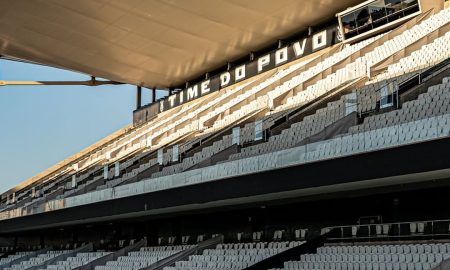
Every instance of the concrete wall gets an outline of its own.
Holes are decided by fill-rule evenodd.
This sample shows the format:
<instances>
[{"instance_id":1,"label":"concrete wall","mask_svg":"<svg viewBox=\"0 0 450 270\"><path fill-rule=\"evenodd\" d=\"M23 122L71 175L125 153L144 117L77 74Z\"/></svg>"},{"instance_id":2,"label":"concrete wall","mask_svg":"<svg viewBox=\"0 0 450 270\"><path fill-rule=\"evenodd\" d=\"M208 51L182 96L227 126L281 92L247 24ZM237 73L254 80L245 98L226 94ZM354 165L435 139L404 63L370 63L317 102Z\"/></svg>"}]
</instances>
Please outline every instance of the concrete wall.
<instances>
[{"instance_id":1,"label":"concrete wall","mask_svg":"<svg viewBox=\"0 0 450 270\"><path fill-rule=\"evenodd\" d=\"M420 0L420 4L421 4L422 11L427 11L433 8L437 11L442 10L444 7L444 1L446 0Z\"/></svg>"}]
</instances>

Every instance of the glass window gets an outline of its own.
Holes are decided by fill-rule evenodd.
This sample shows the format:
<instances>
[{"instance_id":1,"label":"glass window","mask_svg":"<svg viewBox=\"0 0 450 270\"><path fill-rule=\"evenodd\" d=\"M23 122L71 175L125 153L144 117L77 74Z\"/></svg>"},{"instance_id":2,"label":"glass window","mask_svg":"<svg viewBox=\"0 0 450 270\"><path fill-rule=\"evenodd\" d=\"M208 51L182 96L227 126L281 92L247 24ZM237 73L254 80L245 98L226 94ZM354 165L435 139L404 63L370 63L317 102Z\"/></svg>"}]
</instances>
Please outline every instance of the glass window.
<instances>
[{"instance_id":1,"label":"glass window","mask_svg":"<svg viewBox=\"0 0 450 270\"><path fill-rule=\"evenodd\" d=\"M388 21L391 22L401 18L402 16L403 18L402 5L402 1L400 0L385 0L386 7L386 11L388 16Z\"/></svg>"},{"instance_id":2,"label":"glass window","mask_svg":"<svg viewBox=\"0 0 450 270\"><path fill-rule=\"evenodd\" d=\"M163 163L163 149L158 149L157 154L157 161L161 166Z\"/></svg>"},{"instance_id":3,"label":"glass window","mask_svg":"<svg viewBox=\"0 0 450 270\"><path fill-rule=\"evenodd\" d=\"M385 17L386 17L386 10L384 0L378 0L378 1L371 3L368 7L372 22L375 22Z\"/></svg>"},{"instance_id":4,"label":"glass window","mask_svg":"<svg viewBox=\"0 0 450 270\"><path fill-rule=\"evenodd\" d=\"M172 151L172 162L174 162L178 161L179 157L179 147L178 145L174 145Z\"/></svg>"},{"instance_id":5,"label":"glass window","mask_svg":"<svg viewBox=\"0 0 450 270\"><path fill-rule=\"evenodd\" d=\"M259 120L255 122L255 141L260 140L264 139L263 138L263 137L262 120Z\"/></svg>"},{"instance_id":6,"label":"glass window","mask_svg":"<svg viewBox=\"0 0 450 270\"><path fill-rule=\"evenodd\" d=\"M355 12L357 24L358 28L361 27L365 26L371 23L371 22L368 9L369 8L365 7Z\"/></svg>"},{"instance_id":7,"label":"glass window","mask_svg":"<svg viewBox=\"0 0 450 270\"><path fill-rule=\"evenodd\" d=\"M404 11L404 16L407 16L416 12L420 11L419 7L418 0L403 0L403 4L404 8L403 13Z\"/></svg>"},{"instance_id":8,"label":"glass window","mask_svg":"<svg viewBox=\"0 0 450 270\"><path fill-rule=\"evenodd\" d=\"M354 14L352 13L347 15L346 15L342 17L342 25L344 33L345 34L351 32L356 29L356 22L354 18Z\"/></svg>"},{"instance_id":9,"label":"glass window","mask_svg":"<svg viewBox=\"0 0 450 270\"><path fill-rule=\"evenodd\" d=\"M348 39L371 30L387 24L387 23L395 21L411 14L414 14L420 11L418 0L376 0L364 7L347 14L341 17L340 18L342 26L342 31L346 39Z\"/></svg>"},{"instance_id":10,"label":"glass window","mask_svg":"<svg viewBox=\"0 0 450 270\"><path fill-rule=\"evenodd\" d=\"M380 107L381 109L393 106L394 104L394 96L398 89L398 86L396 82L392 82L382 87L380 91L381 91L380 94L381 98L380 99Z\"/></svg>"},{"instance_id":11,"label":"glass window","mask_svg":"<svg viewBox=\"0 0 450 270\"><path fill-rule=\"evenodd\" d=\"M368 31L372 29L372 23L369 12L367 7L360 9L355 12L356 22L357 20L358 33L363 33Z\"/></svg>"},{"instance_id":12,"label":"glass window","mask_svg":"<svg viewBox=\"0 0 450 270\"><path fill-rule=\"evenodd\" d=\"M233 146L234 144L239 145L240 143L240 127L234 127L232 130L232 142Z\"/></svg>"},{"instance_id":13,"label":"glass window","mask_svg":"<svg viewBox=\"0 0 450 270\"><path fill-rule=\"evenodd\" d=\"M418 0L403 0L403 3L404 7L408 7L416 5L418 5Z\"/></svg>"},{"instance_id":14,"label":"glass window","mask_svg":"<svg viewBox=\"0 0 450 270\"><path fill-rule=\"evenodd\" d=\"M346 95L345 106L345 116L346 116L357 110L357 100L356 93L353 93Z\"/></svg>"},{"instance_id":15,"label":"glass window","mask_svg":"<svg viewBox=\"0 0 450 270\"><path fill-rule=\"evenodd\" d=\"M387 11L388 14L391 14L399 11L402 10L402 0L385 0L385 4Z\"/></svg>"}]
</instances>

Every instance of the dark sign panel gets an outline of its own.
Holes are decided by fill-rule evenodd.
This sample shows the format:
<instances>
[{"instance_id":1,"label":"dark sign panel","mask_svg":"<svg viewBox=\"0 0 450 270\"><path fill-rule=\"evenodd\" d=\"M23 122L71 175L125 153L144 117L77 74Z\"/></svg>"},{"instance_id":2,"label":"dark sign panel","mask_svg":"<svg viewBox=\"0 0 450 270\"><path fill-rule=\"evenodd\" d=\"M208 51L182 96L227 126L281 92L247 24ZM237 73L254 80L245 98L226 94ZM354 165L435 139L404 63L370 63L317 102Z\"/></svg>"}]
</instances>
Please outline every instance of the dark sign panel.
<instances>
[{"instance_id":1,"label":"dark sign panel","mask_svg":"<svg viewBox=\"0 0 450 270\"><path fill-rule=\"evenodd\" d=\"M175 94L171 95L160 101L141 108L134 112L134 125L143 123L151 119L161 112L171 109L184 103L206 95L210 93L224 88L264 72L298 59L325 48L333 45L338 42L337 36L338 26L334 25L288 45L261 56L250 62L237 66L230 70L222 73L203 81L197 83Z\"/></svg>"}]
</instances>

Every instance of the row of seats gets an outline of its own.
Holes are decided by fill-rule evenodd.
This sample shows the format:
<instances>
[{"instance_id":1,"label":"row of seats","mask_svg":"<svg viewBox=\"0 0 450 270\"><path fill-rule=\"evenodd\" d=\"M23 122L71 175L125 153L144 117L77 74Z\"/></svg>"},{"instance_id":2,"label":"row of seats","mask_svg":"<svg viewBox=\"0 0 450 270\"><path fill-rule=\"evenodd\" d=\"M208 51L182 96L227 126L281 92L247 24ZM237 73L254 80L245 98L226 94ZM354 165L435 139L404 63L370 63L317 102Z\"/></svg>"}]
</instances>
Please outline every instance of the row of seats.
<instances>
[{"instance_id":1,"label":"row of seats","mask_svg":"<svg viewBox=\"0 0 450 270\"><path fill-rule=\"evenodd\" d=\"M301 259L306 262L345 262L349 261L356 262L401 262L412 263L420 262L424 263L427 262L431 263L437 261L441 261L450 257L450 253L416 253L412 254L398 253L372 254L348 254L328 255L312 254L302 255Z\"/></svg>"},{"instance_id":2,"label":"row of seats","mask_svg":"<svg viewBox=\"0 0 450 270\"><path fill-rule=\"evenodd\" d=\"M422 253L450 253L450 243L432 243L430 244L415 244L395 245L391 245L353 246L327 246L318 248L317 253L320 254L386 254L403 253L407 254Z\"/></svg>"},{"instance_id":3,"label":"row of seats","mask_svg":"<svg viewBox=\"0 0 450 270\"><path fill-rule=\"evenodd\" d=\"M284 269L301 270L308 270L312 269L317 270L428 270L433 268L439 264L444 260L450 259L450 243L431 243L429 244L381 245L372 245L368 246L356 245L348 245L326 246L318 248L316 254L305 254L301 255L298 261L288 261L284 263Z\"/></svg>"},{"instance_id":4,"label":"row of seats","mask_svg":"<svg viewBox=\"0 0 450 270\"><path fill-rule=\"evenodd\" d=\"M159 261L182 251L193 247L195 246L189 245L182 245L180 246L168 246L148 247L144 247L137 251L130 252L125 256L121 256L115 261L109 261L103 266L96 266L94 270L135 270L144 268L149 266Z\"/></svg>"},{"instance_id":5,"label":"row of seats","mask_svg":"<svg viewBox=\"0 0 450 270\"><path fill-rule=\"evenodd\" d=\"M384 127L398 125L417 120L433 117L450 113L450 106L448 106L450 83L450 78L444 78L441 85L439 84L429 87L427 92L419 95L418 99L407 102L405 102L399 110L395 110L384 114L379 114L371 116L365 118L362 124L350 128L349 132L354 133L379 129Z\"/></svg>"},{"instance_id":6,"label":"row of seats","mask_svg":"<svg viewBox=\"0 0 450 270\"><path fill-rule=\"evenodd\" d=\"M25 256L33 254L34 253L30 251L28 252L16 252L15 254L9 255L5 258L1 258L0 261L0 266L10 263L16 260L24 257Z\"/></svg>"},{"instance_id":7,"label":"row of seats","mask_svg":"<svg viewBox=\"0 0 450 270\"><path fill-rule=\"evenodd\" d=\"M250 266L256 263L293 247L300 245L302 242L297 241L295 242L270 242L248 243L226 244L218 244L215 249L208 249L204 250L202 255L190 255L188 261L180 261L176 262L174 267L165 267L164 270L192 270L227 269L242 269Z\"/></svg>"},{"instance_id":8,"label":"row of seats","mask_svg":"<svg viewBox=\"0 0 450 270\"><path fill-rule=\"evenodd\" d=\"M69 257L65 260L61 261L59 261L55 264L48 265L46 268L42 268L41 270L71 270L76 268L87 264L97 259L107 255L111 254L111 252L80 252L82 253L77 253L75 257Z\"/></svg>"},{"instance_id":9,"label":"row of seats","mask_svg":"<svg viewBox=\"0 0 450 270\"><path fill-rule=\"evenodd\" d=\"M389 65L386 72L381 74L377 76L376 80L382 80L396 76L402 75L409 72L422 69L427 67L438 63L445 59L450 58L450 52L448 49L448 44L450 41L450 32L446 32L445 35L434 40L432 43L424 45L422 48L413 52L409 56L402 58L396 63Z\"/></svg>"},{"instance_id":10,"label":"row of seats","mask_svg":"<svg viewBox=\"0 0 450 270\"><path fill-rule=\"evenodd\" d=\"M24 270L32 267L39 266L52 259L60 255L70 252L70 250L57 250L53 251L49 251L43 254L40 254L36 256L30 258L27 260L19 262L21 263L11 265L10 267L5 268L5 270Z\"/></svg>"},{"instance_id":11,"label":"row of seats","mask_svg":"<svg viewBox=\"0 0 450 270\"><path fill-rule=\"evenodd\" d=\"M287 262L284 269L307 270L313 269L316 270L429 270L435 267L435 266L441 262L426 263L428 262L423 263L419 262L415 263L408 263L404 262L400 263L389 263L391 262L385 263L384 262L378 263L369 263L347 262L341 262L319 263L307 263Z\"/></svg>"}]
</instances>

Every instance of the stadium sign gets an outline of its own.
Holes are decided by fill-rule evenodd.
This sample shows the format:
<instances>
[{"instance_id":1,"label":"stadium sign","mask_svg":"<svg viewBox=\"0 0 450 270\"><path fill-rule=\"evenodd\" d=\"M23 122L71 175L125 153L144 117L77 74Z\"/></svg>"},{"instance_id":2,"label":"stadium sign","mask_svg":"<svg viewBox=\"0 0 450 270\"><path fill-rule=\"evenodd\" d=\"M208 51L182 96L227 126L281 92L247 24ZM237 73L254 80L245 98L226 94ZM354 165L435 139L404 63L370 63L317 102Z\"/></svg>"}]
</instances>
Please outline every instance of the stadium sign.
<instances>
[{"instance_id":1,"label":"stadium sign","mask_svg":"<svg viewBox=\"0 0 450 270\"><path fill-rule=\"evenodd\" d=\"M285 46L256 58L254 60L238 66L232 69L205 80L199 82L191 86L156 103L146 106L139 110L135 111L134 119L134 123L137 124L147 121L152 118L158 113L169 110L177 106L208 94L219 90L249 78L305 56L330 46L338 42L338 26L333 26L307 36Z\"/></svg>"}]
</instances>

